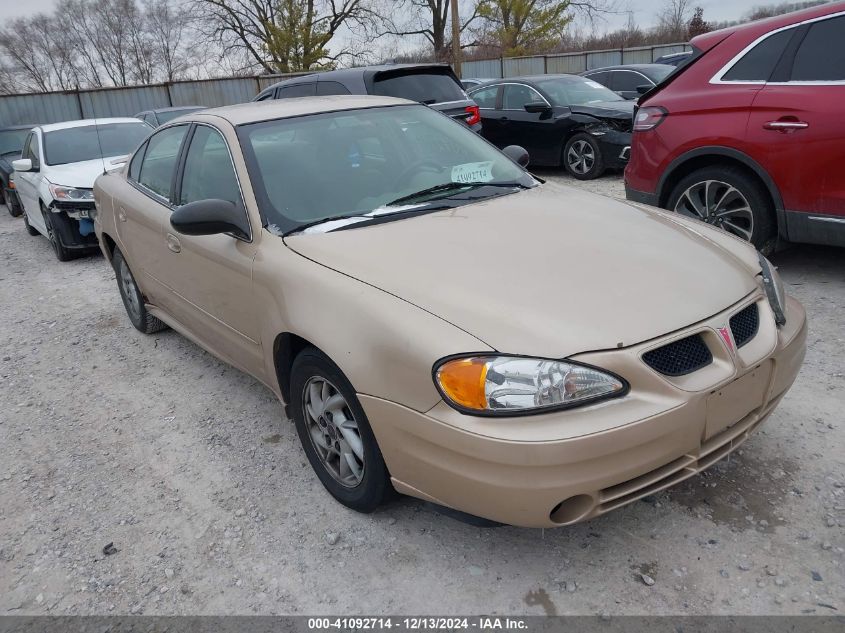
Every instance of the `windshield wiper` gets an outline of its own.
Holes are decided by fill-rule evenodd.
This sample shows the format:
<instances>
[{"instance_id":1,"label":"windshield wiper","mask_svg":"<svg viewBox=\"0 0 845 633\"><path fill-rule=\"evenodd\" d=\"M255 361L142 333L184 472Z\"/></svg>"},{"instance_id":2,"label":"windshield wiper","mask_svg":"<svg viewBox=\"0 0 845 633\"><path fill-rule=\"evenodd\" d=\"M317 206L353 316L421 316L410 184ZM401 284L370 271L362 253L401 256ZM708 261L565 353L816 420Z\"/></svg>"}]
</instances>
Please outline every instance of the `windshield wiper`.
<instances>
[{"instance_id":1,"label":"windshield wiper","mask_svg":"<svg viewBox=\"0 0 845 633\"><path fill-rule=\"evenodd\" d=\"M393 206L412 201L425 196L451 192L457 190L470 189L488 186L490 187L511 188L528 188L527 186L517 182L502 183L484 182L450 182L439 184L396 199L386 204L385 206Z\"/></svg>"},{"instance_id":2,"label":"windshield wiper","mask_svg":"<svg viewBox=\"0 0 845 633\"><path fill-rule=\"evenodd\" d=\"M369 216L354 214L356 215L337 215L328 217L303 224L296 227L284 233L283 237L296 233L299 233L309 228L329 222L350 219L369 219Z\"/></svg>"}]
</instances>

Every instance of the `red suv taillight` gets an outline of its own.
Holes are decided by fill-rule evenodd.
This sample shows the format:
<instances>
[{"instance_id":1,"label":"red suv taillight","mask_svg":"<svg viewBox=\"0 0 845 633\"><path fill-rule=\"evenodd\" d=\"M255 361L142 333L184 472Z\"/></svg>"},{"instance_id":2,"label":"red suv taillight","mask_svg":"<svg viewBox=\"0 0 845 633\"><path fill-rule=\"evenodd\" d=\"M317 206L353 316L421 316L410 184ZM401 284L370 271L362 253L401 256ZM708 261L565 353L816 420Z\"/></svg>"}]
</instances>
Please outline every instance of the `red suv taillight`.
<instances>
[{"instance_id":1,"label":"red suv taillight","mask_svg":"<svg viewBox=\"0 0 845 633\"><path fill-rule=\"evenodd\" d=\"M638 109L634 118L633 131L646 131L654 128L661 123L668 113L663 108L646 106Z\"/></svg>"},{"instance_id":2,"label":"red suv taillight","mask_svg":"<svg viewBox=\"0 0 845 633\"><path fill-rule=\"evenodd\" d=\"M468 106L464 109L467 113L466 122L469 126L473 126L481 121L479 106L474 105L472 106Z\"/></svg>"}]
</instances>

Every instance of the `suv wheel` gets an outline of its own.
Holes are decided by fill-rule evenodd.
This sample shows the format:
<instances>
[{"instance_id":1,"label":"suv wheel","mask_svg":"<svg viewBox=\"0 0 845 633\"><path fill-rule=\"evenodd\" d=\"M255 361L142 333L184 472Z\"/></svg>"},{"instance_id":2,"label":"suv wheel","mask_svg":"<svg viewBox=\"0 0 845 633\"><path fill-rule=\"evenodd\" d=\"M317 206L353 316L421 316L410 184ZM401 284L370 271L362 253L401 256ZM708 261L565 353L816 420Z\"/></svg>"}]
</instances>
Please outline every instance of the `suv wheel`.
<instances>
[{"instance_id":1,"label":"suv wheel","mask_svg":"<svg viewBox=\"0 0 845 633\"><path fill-rule=\"evenodd\" d=\"M115 271L118 286L122 300L128 316L134 327L143 333L150 334L166 329L168 325L148 313L143 297L125 260L120 250L115 248L112 260L112 264Z\"/></svg>"},{"instance_id":2,"label":"suv wheel","mask_svg":"<svg viewBox=\"0 0 845 633\"><path fill-rule=\"evenodd\" d=\"M772 203L761 184L742 170L732 167L713 166L696 170L682 179L674 188L668 200L667 208L676 212L708 223L723 229L751 243L764 254L774 249L776 233Z\"/></svg>"},{"instance_id":3,"label":"suv wheel","mask_svg":"<svg viewBox=\"0 0 845 633\"><path fill-rule=\"evenodd\" d=\"M316 348L311 347L302 351L294 361L291 373L291 411L299 438L311 465L323 485L333 497L345 506L360 512L372 512L386 499L392 490L386 466L363 409L358 401L353 387L337 366Z\"/></svg>"},{"instance_id":4,"label":"suv wheel","mask_svg":"<svg viewBox=\"0 0 845 633\"><path fill-rule=\"evenodd\" d=\"M563 152L563 162L566 169L575 179L586 180L597 178L605 171L604 159L598 144L592 135L584 132L580 132L573 135L566 143Z\"/></svg>"}]
</instances>

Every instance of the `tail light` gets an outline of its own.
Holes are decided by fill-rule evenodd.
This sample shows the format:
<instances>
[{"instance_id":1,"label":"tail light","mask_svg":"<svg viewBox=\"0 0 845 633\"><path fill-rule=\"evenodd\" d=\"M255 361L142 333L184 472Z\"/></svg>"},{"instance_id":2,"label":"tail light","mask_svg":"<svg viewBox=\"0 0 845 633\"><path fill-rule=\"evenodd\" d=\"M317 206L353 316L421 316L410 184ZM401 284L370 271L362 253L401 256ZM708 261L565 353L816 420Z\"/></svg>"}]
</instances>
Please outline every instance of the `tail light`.
<instances>
[{"instance_id":1,"label":"tail light","mask_svg":"<svg viewBox=\"0 0 845 633\"><path fill-rule=\"evenodd\" d=\"M662 122L668 113L664 108L647 106L638 109L635 114L633 128L634 131L645 131L653 129Z\"/></svg>"},{"instance_id":2,"label":"tail light","mask_svg":"<svg viewBox=\"0 0 845 633\"><path fill-rule=\"evenodd\" d=\"M465 107L466 114L467 112L466 122L469 126L473 126L481 121L479 106L475 105Z\"/></svg>"}]
</instances>

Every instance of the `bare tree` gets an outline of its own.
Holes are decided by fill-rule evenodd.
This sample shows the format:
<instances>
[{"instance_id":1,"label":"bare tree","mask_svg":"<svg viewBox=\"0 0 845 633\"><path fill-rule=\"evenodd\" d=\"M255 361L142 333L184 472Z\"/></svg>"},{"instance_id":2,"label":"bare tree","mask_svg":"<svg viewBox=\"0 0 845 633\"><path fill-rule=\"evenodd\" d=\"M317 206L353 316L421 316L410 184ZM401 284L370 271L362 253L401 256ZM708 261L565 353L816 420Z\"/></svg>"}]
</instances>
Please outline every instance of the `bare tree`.
<instances>
[{"instance_id":1,"label":"bare tree","mask_svg":"<svg viewBox=\"0 0 845 633\"><path fill-rule=\"evenodd\" d=\"M362 53L355 47L360 41L372 39L375 27L384 19L374 10L370 0L193 0L195 7L206 15L206 28L222 43L226 50L245 51L253 63L266 72L290 72L330 67L342 60L354 59ZM342 40L337 37L342 31L347 37Z\"/></svg>"},{"instance_id":2,"label":"bare tree","mask_svg":"<svg viewBox=\"0 0 845 633\"><path fill-rule=\"evenodd\" d=\"M145 24L151 47L151 54L156 67L164 80L171 81L178 79L186 72L189 64L186 49L190 26L193 21L187 8L183 5L175 6L168 0L146 0L144 11Z\"/></svg>"},{"instance_id":3,"label":"bare tree","mask_svg":"<svg viewBox=\"0 0 845 633\"><path fill-rule=\"evenodd\" d=\"M392 16L387 27L381 32L380 36L388 35L399 36L421 36L432 47L435 59L439 61L452 61L451 41L450 0L401 0L392 12ZM462 35L479 18L478 9L481 0L466 0L459 6L460 18L460 31ZM477 45L475 39L471 37L470 41L461 41L461 47L465 48Z\"/></svg>"},{"instance_id":4,"label":"bare tree","mask_svg":"<svg viewBox=\"0 0 845 633\"><path fill-rule=\"evenodd\" d=\"M692 8L692 4L691 0L666 0L663 7L657 16L659 29L663 30L669 39L676 41L682 41L687 39L687 25L691 18Z\"/></svg>"}]
</instances>

